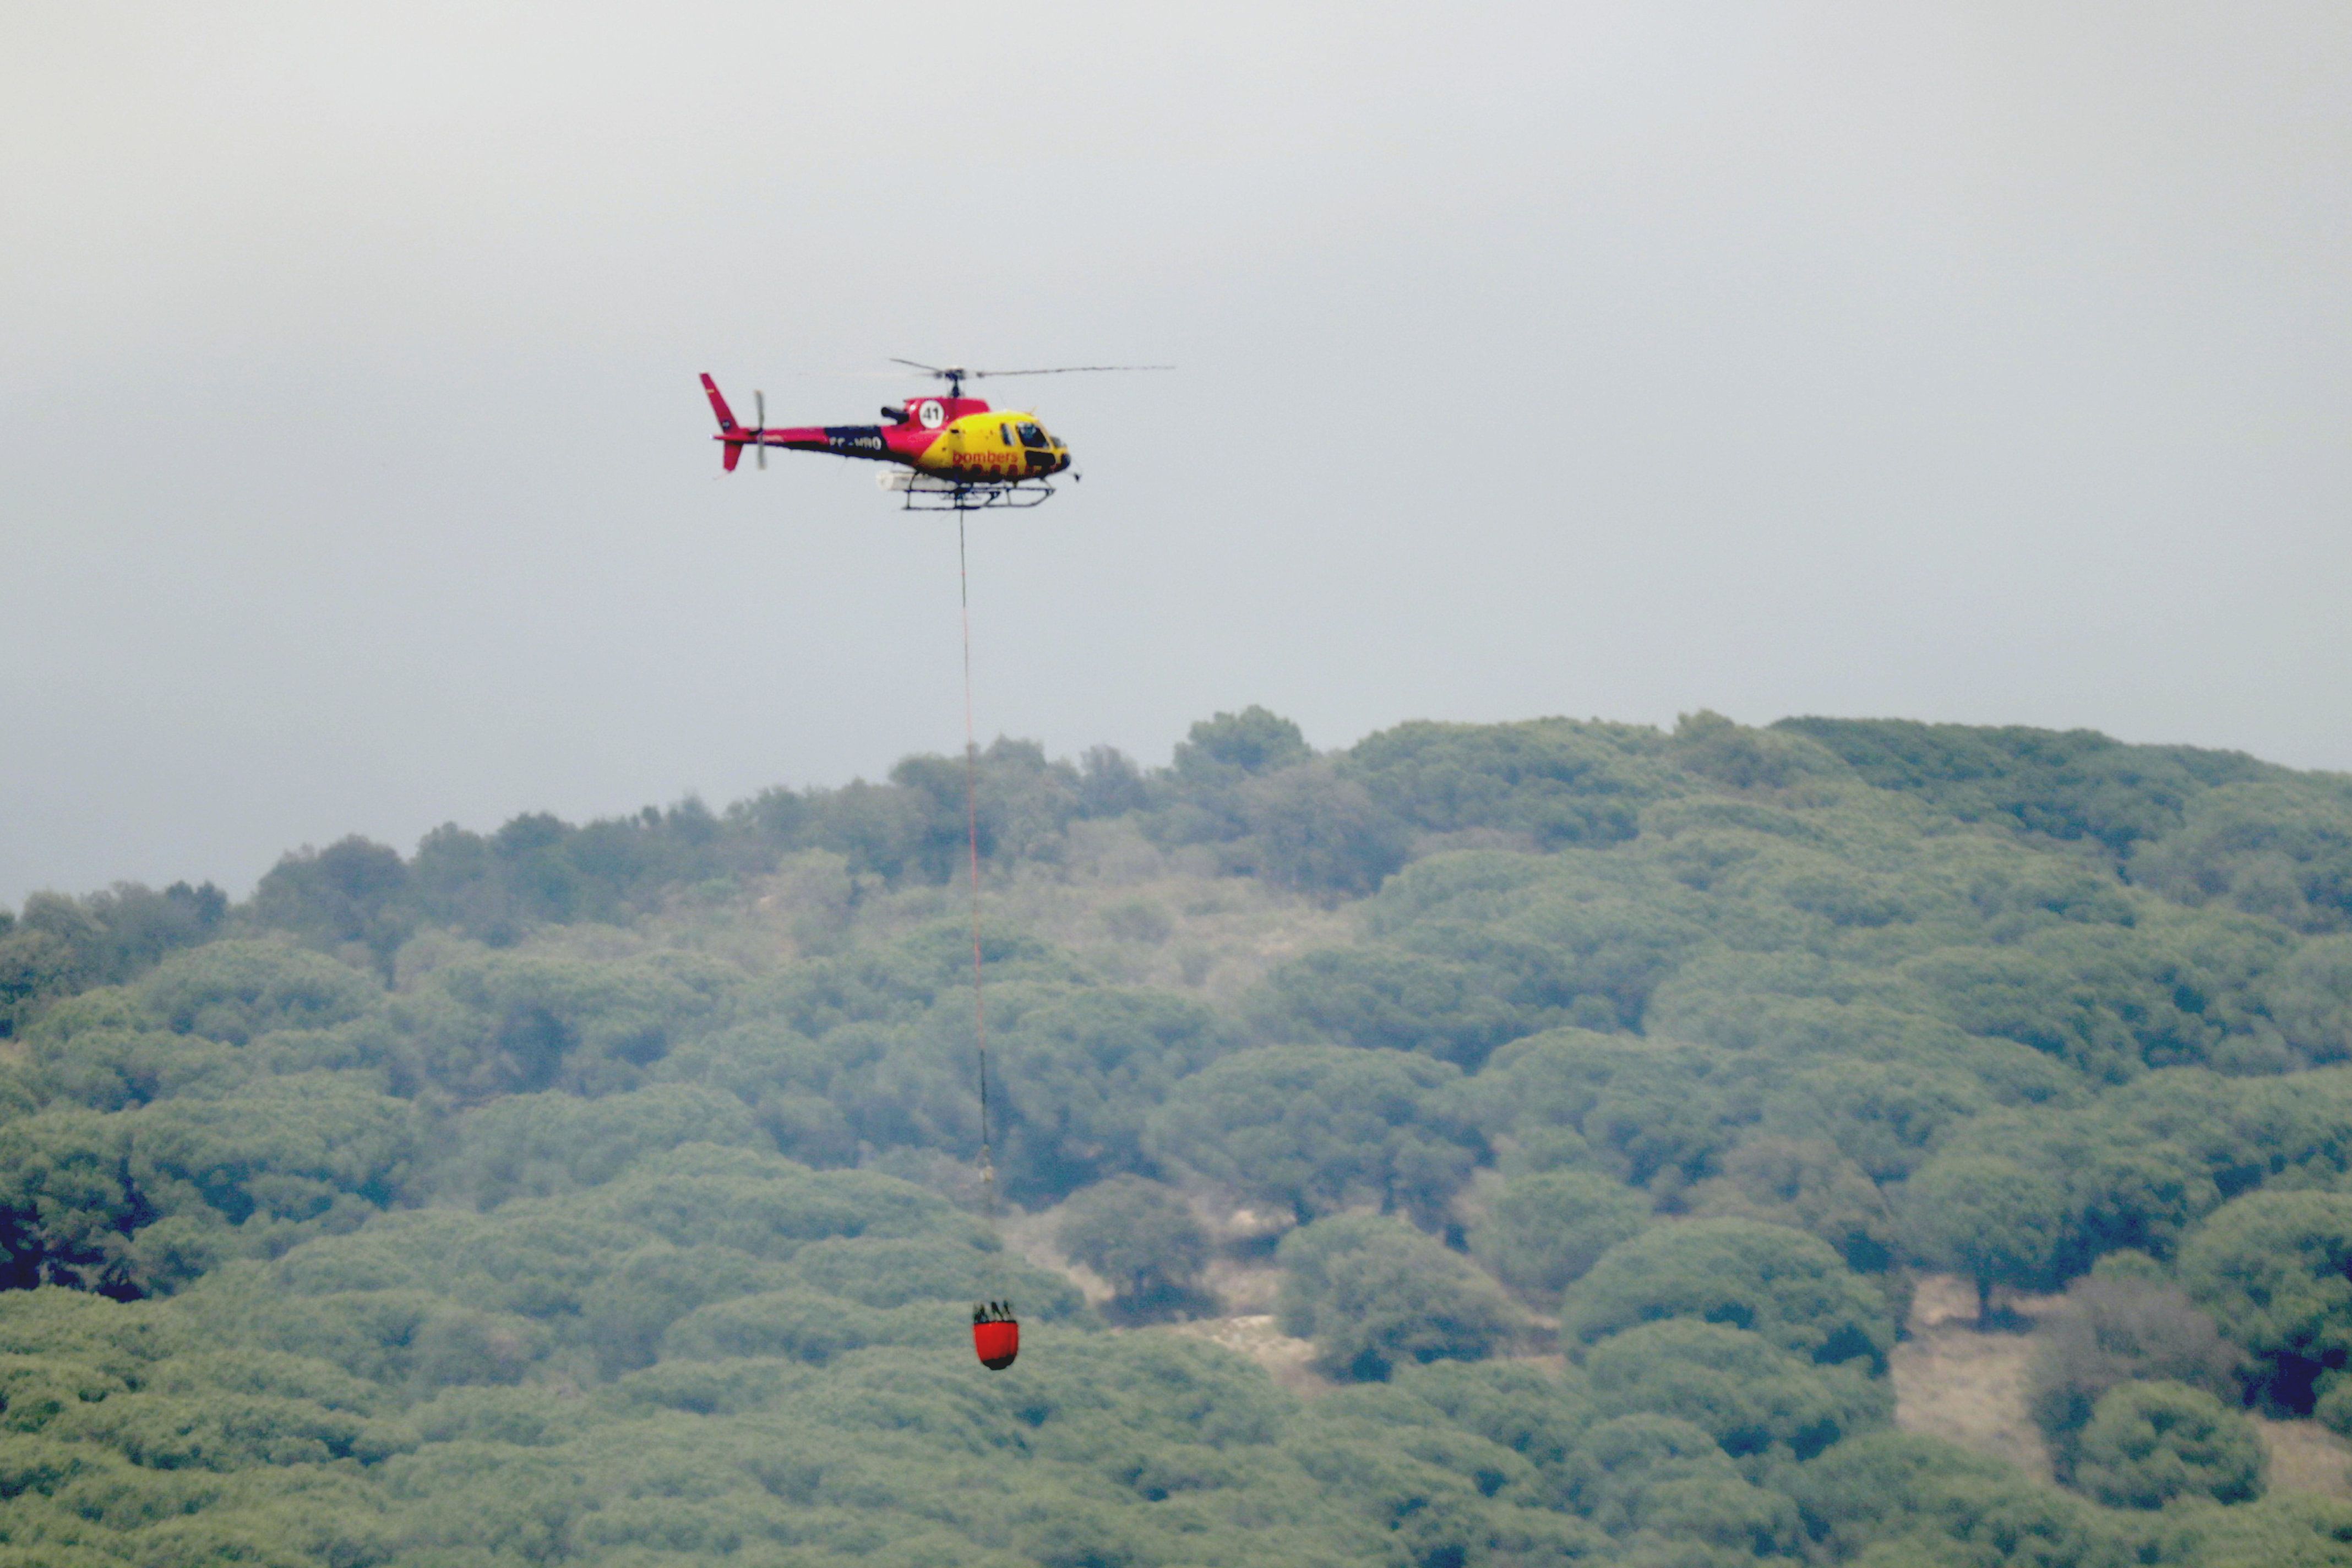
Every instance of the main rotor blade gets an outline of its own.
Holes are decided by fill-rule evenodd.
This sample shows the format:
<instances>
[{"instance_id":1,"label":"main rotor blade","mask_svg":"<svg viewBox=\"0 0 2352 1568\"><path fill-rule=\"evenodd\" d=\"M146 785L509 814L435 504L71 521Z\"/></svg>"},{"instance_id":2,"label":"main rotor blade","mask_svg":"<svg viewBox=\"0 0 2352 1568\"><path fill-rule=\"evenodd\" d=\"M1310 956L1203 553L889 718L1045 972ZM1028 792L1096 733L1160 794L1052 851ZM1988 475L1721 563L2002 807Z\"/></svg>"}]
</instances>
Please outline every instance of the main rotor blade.
<instances>
[{"instance_id":1,"label":"main rotor blade","mask_svg":"<svg viewBox=\"0 0 2352 1568\"><path fill-rule=\"evenodd\" d=\"M912 367L934 375L946 375L952 374L947 369L894 356L886 356L892 363Z\"/></svg>"},{"instance_id":2,"label":"main rotor blade","mask_svg":"<svg viewBox=\"0 0 2352 1568\"><path fill-rule=\"evenodd\" d=\"M1171 371L1178 367L1171 364L1144 364L1140 365L1098 365L1036 368L996 371L970 371L965 373L967 379L996 378L1052 374L1113 372Z\"/></svg>"}]
</instances>

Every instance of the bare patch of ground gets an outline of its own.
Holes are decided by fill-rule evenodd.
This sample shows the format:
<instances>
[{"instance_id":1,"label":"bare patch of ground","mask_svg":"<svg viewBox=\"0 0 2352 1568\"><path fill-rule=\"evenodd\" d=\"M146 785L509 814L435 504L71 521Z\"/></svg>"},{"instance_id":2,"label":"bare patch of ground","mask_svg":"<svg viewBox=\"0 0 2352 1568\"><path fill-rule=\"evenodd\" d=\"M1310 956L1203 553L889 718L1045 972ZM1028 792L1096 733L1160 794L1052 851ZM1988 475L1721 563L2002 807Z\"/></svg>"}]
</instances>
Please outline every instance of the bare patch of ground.
<instances>
[{"instance_id":1,"label":"bare patch of ground","mask_svg":"<svg viewBox=\"0 0 2352 1568\"><path fill-rule=\"evenodd\" d=\"M2026 1371L2038 1342L2030 1325L2056 1303L2054 1297L2001 1298L1999 1303L2019 1329L1980 1332L1976 1330L1973 1289L1955 1276L1922 1276L1906 1340L1890 1355L1899 1428L1943 1438L2007 1461L2044 1481L2053 1479L2047 1447L2027 1412ZM2272 1490L2352 1498L2352 1446L2312 1420L2276 1420L2252 1417L2270 1456Z\"/></svg>"},{"instance_id":2,"label":"bare patch of ground","mask_svg":"<svg viewBox=\"0 0 2352 1568\"><path fill-rule=\"evenodd\" d=\"M1217 1299L1226 1314L1235 1316L1269 1314L1275 1311L1282 1271L1269 1264L1242 1260L1223 1256L1213 1260L1203 1276L1202 1285Z\"/></svg>"},{"instance_id":3,"label":"bare patch of ground","mask_svg":"<svg viewBox=\"0 0 2352 1568\"><path fill-rule=\"evenodd\" d=\"M1116 1294L1111 1283L1085 1265L1073 1261L1058 1247L1057 1234L1065 1205L1033 1213L1013 1208L999 1214L998 1230L1008 1250L1041 1269L1062 1274L1078 1288L1090 1305L1100 1307Z\"/></svg>"},{"instance_id":4,"label":"bare patch of ground","mask_svg":"<svg viewBox=\"0 0 2352 1568\"><path fill-rule=\"evenodd\" d=\"M2027 1415L2025 1373L2033 1347L2030 1334L2012 1332L1979 1332L1974 1328L1976 1304L1972 1287L1956 1277L1929 1275L1920 1279L1906 1338L1888 1358L1896 1396L1895 1424L1904 1430L1939 1437L2011 1463L2042 1481L2052 1479L2051 1461L2041 1434Z\"/></svg>"},{"instance_id":5,"label":"bare patch of ground","mask_svg":"<svg viewBox=\"0 0 2352 1568\"><path fill-rule=\"evenodd\" d=\"M1336 1386L1311 1368L1314 1347L1311 1342L1284 1335L1271 1314L1250 1314L1193 1321L1149 1331L1203 1340L1244 1356L1262 1366L1278 1384L1295 1393L1310 1396Z\"/></svg>"},{"instance_id":6,"label":"bare patch of ground","mask_svg":"<svg viewBox=\"0 0 2352 1568\"><path fill-rule=\"evenodd\" d=\"M1203 1272L1202 1284L1218 1306L1218 1315L1132 1328L1115 1328L1110 1331L1167 1334L1202 1341L1238 1353L1262 1366L1278 1384L1298 1394L1316 1394L1335 1385L1310 1368L1313 1342L1282 1334L1274 1312L1281 1271L1260 1258L1238 1254L1232 1248L1278 1226L1278 1221L1198 1191L1191 1199L1213 1237L1225 1245ZM1008 1250L1037 1267L1062 1274L1078 1287L1091 1304L1101 1307L1115 1295L1108 1280L1063 1254L1055 1239L1062 1211L1058 1206L1033 1213L1013 1209L1000 1215L999 1228Z\"/></svg>"},{"instance_id":7,"label":"bare patch of ground","mask_svg":"<svg viewBox=\"0 0 2352 1568\"><path fill-rule=\"evenodd\" d=\"M2268 1451L2271 1467L2269 1487L2274 1492L2306 1492L2341 1498L2352 1496L2352 1447L2318 1423L2309 1420L2277 1421L2255 1416L2254 1422Z\"/></svg>"}]
</instances>

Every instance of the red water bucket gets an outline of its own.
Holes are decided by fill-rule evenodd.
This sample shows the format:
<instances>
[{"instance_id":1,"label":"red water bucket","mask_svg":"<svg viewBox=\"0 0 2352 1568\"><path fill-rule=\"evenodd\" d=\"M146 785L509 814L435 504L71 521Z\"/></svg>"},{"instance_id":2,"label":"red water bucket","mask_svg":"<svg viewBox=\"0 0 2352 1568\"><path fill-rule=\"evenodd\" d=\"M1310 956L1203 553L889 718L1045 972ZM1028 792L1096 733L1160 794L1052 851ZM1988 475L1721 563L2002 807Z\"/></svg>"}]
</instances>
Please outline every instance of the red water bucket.
<instances>
[{"instance_id":1,"label":"red water bucket","mask_svg":"<svg viewBox=\"0 0 2352 1568\"><path fill-rule=\"evenodd\" d=\"M974 1322L972 1330L975 1352L982 1365L992 1371L1005 1369L1014 1363L1019 1349L1019 1324L1014 1319Z\"/></svg>"}]
</instances>

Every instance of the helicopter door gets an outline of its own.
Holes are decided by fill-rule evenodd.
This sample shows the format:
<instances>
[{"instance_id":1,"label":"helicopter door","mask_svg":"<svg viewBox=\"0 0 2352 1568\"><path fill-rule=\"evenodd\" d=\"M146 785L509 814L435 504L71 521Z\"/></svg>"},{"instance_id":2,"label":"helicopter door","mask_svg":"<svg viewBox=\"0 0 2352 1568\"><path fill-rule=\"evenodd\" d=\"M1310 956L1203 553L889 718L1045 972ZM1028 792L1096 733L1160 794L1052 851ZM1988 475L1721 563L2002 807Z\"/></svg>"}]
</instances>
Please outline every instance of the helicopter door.
<instances>
[{"instance_id":1,"label":"helicopter door","mask_svg":"<svg viewBox=\"0 0 2352 1568\"><path fill-rule=\"evenodd\" d=\"M1035 423L1024 421L1017 425L1018 433L1024 450L1024 465L1031 471L1051 471L1055 461L1050 444L1041 426Z\"/></svg>"}]
</instances>

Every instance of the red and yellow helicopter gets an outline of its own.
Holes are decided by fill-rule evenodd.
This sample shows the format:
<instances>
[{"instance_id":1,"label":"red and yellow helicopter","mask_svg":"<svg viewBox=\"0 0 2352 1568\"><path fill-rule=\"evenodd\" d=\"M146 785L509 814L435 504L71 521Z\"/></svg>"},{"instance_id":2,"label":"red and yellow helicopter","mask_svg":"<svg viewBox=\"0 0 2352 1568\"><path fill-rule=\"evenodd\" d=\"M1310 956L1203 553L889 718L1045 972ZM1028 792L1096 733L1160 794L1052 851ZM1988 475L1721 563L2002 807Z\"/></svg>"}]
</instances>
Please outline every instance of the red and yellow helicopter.
<instances>
[{"instance_id":1,"label":"red and yellow helicopter","mask_svg":"<svg viewBox=\"0 0 2352 1568\"><path fill-rule=\"evenodd\" d=\"M709 373L700 377L719 423L724 470L732 472L749 446L764 469L767 447L825 453L893 465L877 479L883 489L903 494L905 510L969 510L994 507L1023 508L1039 505L1054 493L1049 478L1071 468L1070 451L1029 412L992 409L985 400L963 396L963 382L992 377L1171 369L1165 365L1049 367L1012 371L987 371L892 360L947 383L946 395L909 397L898 407L882 407L885 425L766 427L763 394L755 391L755 421L740 426Z\"/></svg>"}]
</instances>

